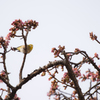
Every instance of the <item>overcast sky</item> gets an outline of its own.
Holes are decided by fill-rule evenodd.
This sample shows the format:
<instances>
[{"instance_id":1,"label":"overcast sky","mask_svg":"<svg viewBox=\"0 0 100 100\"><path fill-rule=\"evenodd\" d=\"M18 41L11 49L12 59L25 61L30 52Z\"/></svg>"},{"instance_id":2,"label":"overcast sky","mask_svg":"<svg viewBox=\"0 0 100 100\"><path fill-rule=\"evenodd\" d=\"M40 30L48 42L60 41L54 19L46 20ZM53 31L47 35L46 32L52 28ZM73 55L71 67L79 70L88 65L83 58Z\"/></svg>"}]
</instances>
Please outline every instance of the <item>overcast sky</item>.
<instances>
[{"instance_id":1,"label":"overcast sky","mask_svg":"<svg viewBox=\"0 0 100 100\"><path fill-rule=\"evenodd\" d=\"M54 60L53 55L51 52L51 48L53 47L57 47L60 45L65 45L66 49L66 51L74 51L75 48L78 48L82 50L86 50L88 54L92 57L95 52L99 53L100 47L97 43L92 41L89 37L89 32L93 31L98 37L99 41L100 39L100 1L98 0L0 0L0 36L6 36L9 32L9 30L11 26L12 21L16 19L20 19L23 21L29 20L30 19L35 20L39 22L39 26L34 30L31 31L28 37L28 43L34 44L34 48L32 52L27 56L27 60L26 61L23 75L27 77L27 74L40 67L41 67L49 62ZM48 81L48 77L43 77L37 76L37 77L33 79L28 83L22 87L22 89L17 92L19 97L23 100L42 100L48 100L47 93L49 90L50 86L50 82ZM12 85L16 86L16 84L18 84L18 73L20 68L21 62L23 58L23 54L11 51L7 56L8 58L6 59L8 68L7 68L9 72L11 72L10 76ZM19 39L15 38L16 39L12 39L9 46L11 47L15 47L20 45L23 44L23 41ZM0 83L0 88L5 85L1 84Z\"/></svg>"}]
</instances>

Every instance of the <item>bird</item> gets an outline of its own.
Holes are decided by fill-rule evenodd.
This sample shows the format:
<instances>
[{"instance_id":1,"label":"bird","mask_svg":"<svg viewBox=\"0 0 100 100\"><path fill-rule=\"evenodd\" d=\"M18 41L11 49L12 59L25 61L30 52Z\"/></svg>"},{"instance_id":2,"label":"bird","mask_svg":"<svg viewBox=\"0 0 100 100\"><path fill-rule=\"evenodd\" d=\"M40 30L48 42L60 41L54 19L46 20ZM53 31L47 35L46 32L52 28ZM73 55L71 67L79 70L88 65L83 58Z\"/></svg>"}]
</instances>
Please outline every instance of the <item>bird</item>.
<instances>
[{"instance_id":1,"label":"bird","mask_svg":"<svg viewBox=\"0 0 100 100\"><path fill-rule=\"evenodd\" d=\"M21 52L25 54L26 49L25 51L25 45L21 45L21 46L16 47L18 48L14 47L13 49L14 51L17 50L19 52ZM33 45L32 44L28 44L27 47L27 53L30 53L32 51L33 47Z\"/></svg>"}]
</instances>

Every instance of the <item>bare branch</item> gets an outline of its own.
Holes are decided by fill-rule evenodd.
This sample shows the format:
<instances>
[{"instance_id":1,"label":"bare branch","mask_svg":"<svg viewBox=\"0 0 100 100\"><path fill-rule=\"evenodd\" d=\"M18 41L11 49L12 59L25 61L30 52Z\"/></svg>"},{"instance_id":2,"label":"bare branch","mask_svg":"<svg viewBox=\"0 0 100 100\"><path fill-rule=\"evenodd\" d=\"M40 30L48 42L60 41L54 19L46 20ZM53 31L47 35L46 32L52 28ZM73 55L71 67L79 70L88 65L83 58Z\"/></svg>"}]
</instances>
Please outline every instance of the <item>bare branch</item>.
<instances>
[{"instance_id":1,"label":"bare branch","mask_svg":"<svg viewBox=\"0 0 100 100\"><path fill-rule=\"evenodd\" d=\"M90 98L94 93L98 92L96 91L100 89L100 87L98 87L95 91L88 96L86 100L89 100L89 96Z\"/></svg>"},{"instance_id":2,"label":"bare branch","mask_svg":"<svg viewBox=\"0 0 100 100\"><path fill-rule=\"evenodd\" d=\"M100 85L100 82L96 84L89 89L84 95L84 96L88 94L91 90L99 85Z\"/></svg>"},{"instance_id":3,"label":"bare branch","mask_svg":"<svg viewBox=\"0 0 100 100\"><path fill-rule=\"evenodd\" d=\"M100 44L100 40L99 42L96 38L95 40Z\"/></svg>"}]
</instances>

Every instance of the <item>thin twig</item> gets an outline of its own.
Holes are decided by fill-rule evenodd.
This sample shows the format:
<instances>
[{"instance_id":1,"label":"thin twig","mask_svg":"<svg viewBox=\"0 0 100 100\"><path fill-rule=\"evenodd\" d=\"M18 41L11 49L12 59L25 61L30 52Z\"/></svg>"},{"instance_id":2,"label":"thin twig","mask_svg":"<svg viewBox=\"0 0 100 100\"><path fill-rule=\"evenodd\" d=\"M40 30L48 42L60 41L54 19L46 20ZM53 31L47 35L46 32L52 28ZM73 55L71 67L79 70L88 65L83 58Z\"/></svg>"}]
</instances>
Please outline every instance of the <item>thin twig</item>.
<instances>
[{"instance_id":1,"label":"thin twig","mask_svg":"<svg viewBox=\"0 0 100 100\"><path fill-rule=\"evenodd\" d=\"M100 44L100 43L96 38L95 40Z\"/></svg>"},{"instance_id":2,"label":"thin twig","mask_svg":"<svg viewBox=\"0 0 100 100\"><path fill-rule=\"evenodd\" d=\"M22 35L16 35L14 34L15 37L22 37Z\"/></svg>"},{"instance_id":3,"label":"thin twig","mask_svg":"<svg viewBox=\"0 0 100 100\"><path fill-rule=\"evenodd\" d=\"M99 91L100 88L100 87L98 88L92 93L88 96L86 100L89 100L89 97L93 95L93 94L97 92L98 89Z\"/></svg>"},{"instance_id":4,"label":"thin twig","mask_svg":"<svg viewBox=\"0 0 100 100\"><path fill-rule=\"evenodd\" d=\"M2 62L0 62L0 63L4 63Z\"/></svg>"},{"instance_id":5,"label":"thin twig","mask_svg":"<svg viewBox=\"0 0 100 100\"><path fill-rule=\"evenodd\" d=\"M89 89L84 95L85 96L86 95L94 88L98 85L100 84L100 82L96 84Z\"/></svg>"}]
</instances>

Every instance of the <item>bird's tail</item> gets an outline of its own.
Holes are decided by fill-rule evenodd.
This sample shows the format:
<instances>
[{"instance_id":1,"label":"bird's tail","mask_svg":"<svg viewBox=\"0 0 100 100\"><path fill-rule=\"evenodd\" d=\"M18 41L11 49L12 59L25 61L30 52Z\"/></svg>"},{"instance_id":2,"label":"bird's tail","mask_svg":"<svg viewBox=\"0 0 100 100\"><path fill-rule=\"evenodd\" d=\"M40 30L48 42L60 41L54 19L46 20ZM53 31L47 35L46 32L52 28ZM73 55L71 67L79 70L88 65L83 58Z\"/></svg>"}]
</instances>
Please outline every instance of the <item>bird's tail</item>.
<instances>
[{"instance_id":1,"label":"bird's tail","mask_svg":"<svg viewBox=\"0 0 100 100\"><path fill-rule=\"evenodd\" d=\"M15 47L12 48L14 51L18 49Z\"/></svg>"},{"instance_id":2,"label":"bird's tail","mask_svg":"<svg viewBox=\"0 0 100 100\"><path fill-rule=\"evenodd\" d=\"M12 50L14 51L18 50L16 51L21 52L15 47L13 47Z\"/></svg>"}]
</instances>

